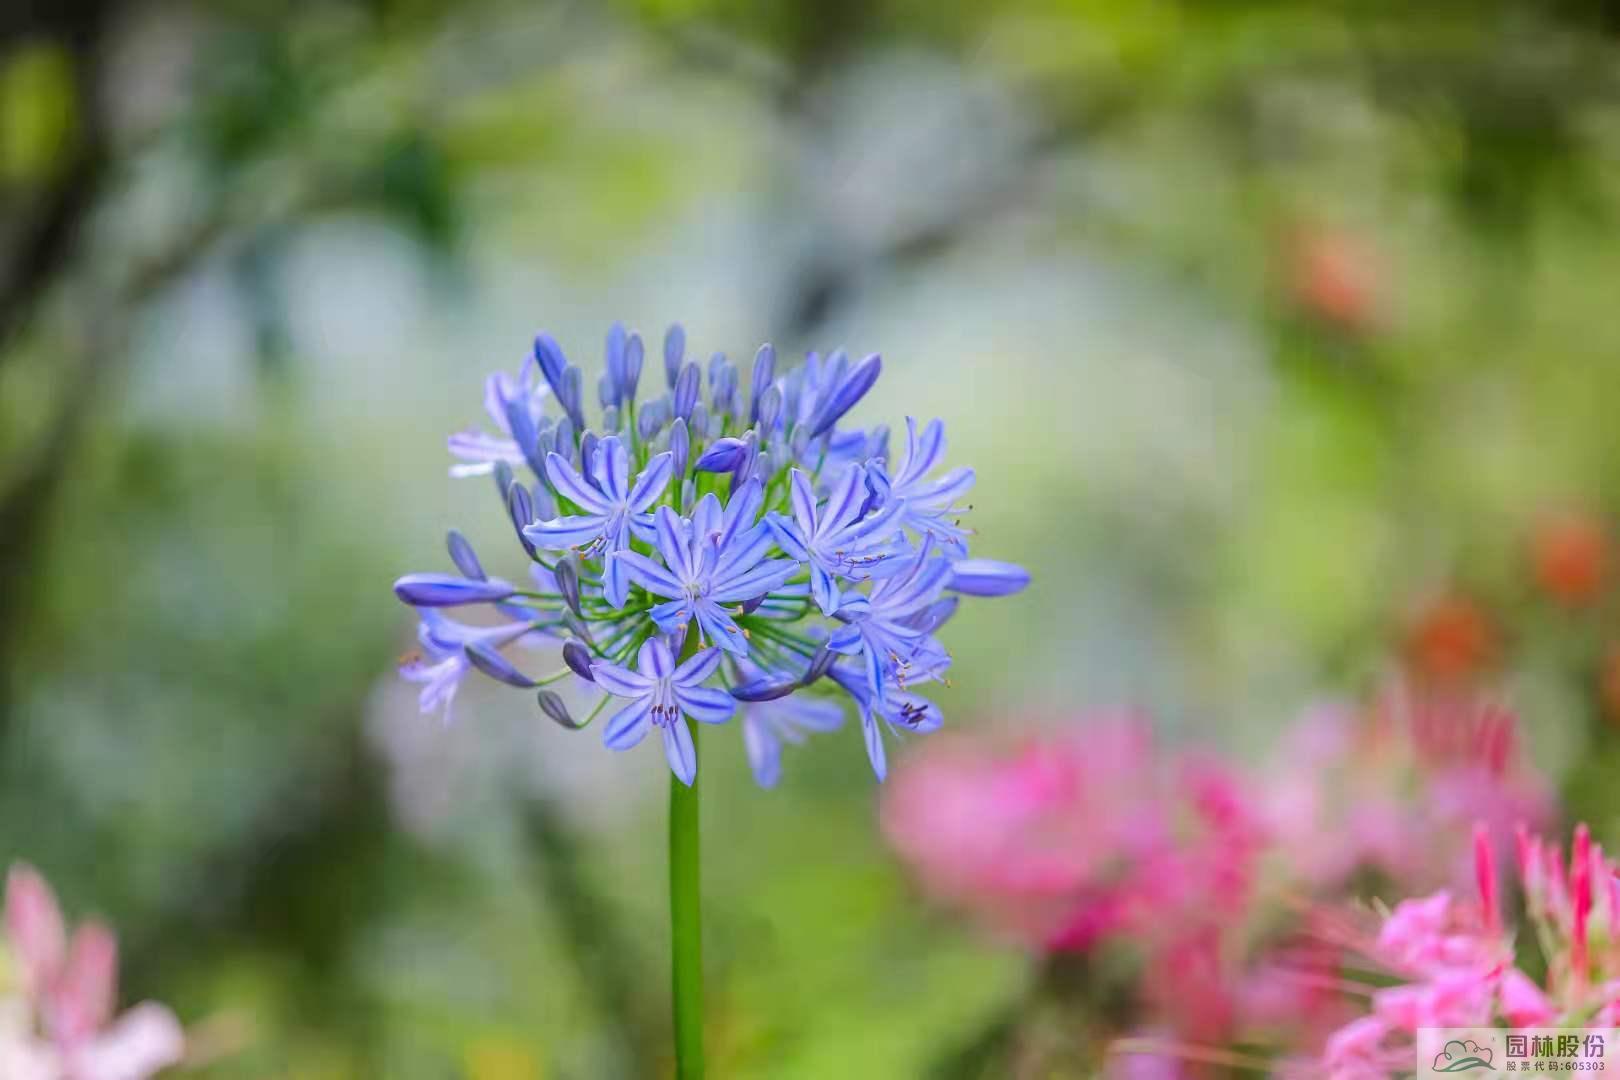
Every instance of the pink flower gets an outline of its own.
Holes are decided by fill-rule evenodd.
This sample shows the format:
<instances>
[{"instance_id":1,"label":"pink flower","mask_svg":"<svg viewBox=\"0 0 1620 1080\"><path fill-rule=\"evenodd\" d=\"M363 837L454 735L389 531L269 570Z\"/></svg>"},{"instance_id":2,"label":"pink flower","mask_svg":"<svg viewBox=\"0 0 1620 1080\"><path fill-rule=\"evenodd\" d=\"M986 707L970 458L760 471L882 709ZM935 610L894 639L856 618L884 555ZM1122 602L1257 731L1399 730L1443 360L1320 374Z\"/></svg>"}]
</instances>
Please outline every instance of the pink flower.
<instances>
[{"instance_id":1,"label":"pink flower","mask_svg":"<svg viewBox=\"0 0 1620 1080\"><path fill-rule=\"evenodd\" d=\"M881 815L888 839L932 897L1047 951L1084 951L1114 937L1171 925L1171 912L1193 910L1202 915L1246 904L1260 827L1235 778L1213 761L1159 754L1146 723L1130 714L1107 714L1000 752L971 737L933 743L898 770L886 789Z\"/></svg>"},{"instance_id":2,"label":"pink flower","mask_svg":"<svg viewBox=\"0 0 1620 1080\"><path fill-rule=\"evenodd\" d=\"M1392 880L1402 892L1471 885L1472 859L1463 841L1476 824L1484 824L1489 843L1500 857L1508 853L1515 824L1523 822L1536 829L1556 818L1552 785L1520 755L1514 715L1500 706L1470 694L1397 685L1364 710L1321 708L1309 712L1288 736L1269 774L1276 778L1266 799L1266 815L1292 873L1319 892L1337 891L1361 873L1370 870Z\"/></svg>"},{"instance_id":3,"label":"pink flower","mask_svg":"<svg viewBox=\"0 0 1620 1080\"><path fill-rule=\"evenodd\" d=\"M38 1075L49 1080L142 1080L179 1061L184 1051L184 1037L177 1019L163 1006L145 1002L116 1018L117 945L112 932L99 923L87 922L69 936L54 894L39 873L25 864L15 864L8 874L5 909L5 934L20 973L24 1001L41 1038L25 1042L27 1050L9 1050L20 1062L31 1057L38 1065ZM18 1075L29 1075L26 1065L16 1065ZM0 1050L1 1062L8 1051Z\"/></svg>"},{"instance_id":4,"label":"pink flower","mask_svg":"<svg viewBox=\"0 0 1620 1080\"><path fill-rule=\"evenodd\" d=\"M1322 1062L1336 1078L1344 1061L1365 1060L1376 1065L1386 1053L1392 1063L1411 1050L1411 1037L1419 1027L1610 1025L1620 1018L1620 942L1613 931L1620 922L1620 893L1614 864L1607 860L1584 824L1577 826L1567 871L1559 849L1521 829L1517 838L1517 865L1525 894L1525 910L1547 962L1547 985L1540 986L1514 964L1513 931L1503 926L1495 850L1486 827L1477 826L1473 843L1477 899L1460 902L1446 892L1400 903L1385 920L1370 956L1407 981L1372 994L1372 1014L1345 1026L1329 1040Z\"/></svg>"}]
</instances>

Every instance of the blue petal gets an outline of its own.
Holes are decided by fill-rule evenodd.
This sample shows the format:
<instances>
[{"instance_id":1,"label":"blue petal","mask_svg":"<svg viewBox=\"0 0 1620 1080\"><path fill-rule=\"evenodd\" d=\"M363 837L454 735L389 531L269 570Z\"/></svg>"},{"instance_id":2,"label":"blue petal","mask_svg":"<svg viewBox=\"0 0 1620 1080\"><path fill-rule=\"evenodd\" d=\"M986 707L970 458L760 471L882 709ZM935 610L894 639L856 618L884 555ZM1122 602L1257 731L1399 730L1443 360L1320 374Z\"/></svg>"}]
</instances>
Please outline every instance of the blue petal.
<instances>
[{"instance_id":1,"label":"blue petal","mask_svg":"<svg viewBox=\"0 0 1620 1080\"><path fill-rule=\"evenodd\" d=\"M766 560L747 572L721 579L716 575L709 598L718 603L728 603L751 599L760 596L785 583L797 570L799 564L790 560Z\"/></svg>"},{"instance_id":2,"label":"blue petal","mask_svg":"<svg viewBox=\"0 0 1620 1080\"><path fill-rule=\"evenodd\" d=\"M647 695L652 687L653 681L640 673L606 661L596 661L590 666L594 680L604 691L612 696L633 698Z\"/></svg>"},{"instance_id":3,"label":"blue petal","mask_svg":"<svg viewBox=\"0 0 1620 1080\"><path fill-rule=\"evenodd\" d=\"M697 768L696 751L690 732L684 720L677 719L674 723L662 728L666 757L675 776L684 784L689 787L695 782Z\"/></svg>"},{"instance_id":4,"label":"blue petal","mask_svg":"<svg viewBox=\"0 0 1620 1080\"><path fill-rule=\"evenodd\" d=\"M447 546L452 560L463 576L470 579L485 580L487 576L482 567L470 542L458 530L450 530L447 536Z\"/></svg>"},{"instance_id":5,"label":"blue petal","mask_svg":"<svg viewBox=\"0 0 1620 1080\"><path fill-rule=\"evenodd\" d=\"M695 471L720 473L733 471L746 450L746 445L743 440L733 437L724 437L713 442L697 460L693 467Z\"/></svg>"},{"instance_id":6,"label":"blue petal","mask_svg":"<svg viewBox=\"0 0 1620 1080\"><path fill-rule=\"evenodd\" d=\"M649 615L661 633L673 634L686 625L691 617L691 608L689 599L681 598L658 605L649 610Z\"/></svg>"},{"instance_id":7,"label":"blue petal","mask_svg":"<svg viewBox=\"0 0 1620 1080\"><path fill-rule=\"evenodd\" d=\"M863 733L870 763L877 778L880 782L886 779L887 766L885 749L880 728L869 711L863 710L862 719Z\"/></svg>"},{"instance_id":8,"label":"blue petal","mask_svg":"<svg viewBox=\"0 0 1620 1080\"><path fill-rule=\"evenodd\" d=\"M763 499L763 489L759 479L749 479L741 488L732 492L725 507L724 526L721 532L721 546L726 547L739 535L755 525Z\"/></svg>"},{"instance_id":9,"label":"blue petal","mask_svg":"<svg viewBox=\"0 0 1620 1080\"><path fill-rule=\"evenodd\" d=\"M877 354L872 354L862 361L837 387L830 397L811 431L812 438L825 433L865 395L881 373L881 357Z\"/></svg>"},{"instance_id":10,"label":"blue petal","mask_svg":"<svg viewBox=\"0 0 1620 1080\"><path fill-rule=\"evenodd\" d=\"M646 511L664 492L672 475L673 457L669 451L664 451L650 459L647 465L639 475L627 499L628 507L632 512L639 513Z\"/></svg>"},{"instance_id":11,"label":"blue petal","mask_svg":"<svg viewBox=\"0 0 1620 1080\"><path fill-rule=\"evenodd\" d=\"M951 565L948 587L953 591L973 596L988 597L1005 596L1019 592L1030 583L1030 574L1026 569L1015 564L984 559L964 559Z\"/></svg>"},{"instance_id":12,"label":"blue petal","mask_svg":"<svg viewBox=\"0 0 1620 1080\"><path fill-rule=\"evenodd\" d=\"M630 575L627 566L619 556L619 551L604 559L603 578L603 596L607 603L616 608L622 608L626 603L630 581Z\"/></svg>"},{"instance_id":13,"label":"blue petal","mask_svg":"<svg viewBox=\"0 0 1620 1080\"><path fill-rule=\"evenodd\" d=\"M745 747L752 772L759 786L769 789L779 782L781 770L781 743L767 725L745 715L743 726Z\"/></svg>"},{"instance_id":14,"label":"blue petal","mask_svg":"<svg viewBox=\"0 0 1620 1080\"><path fill-rule=\"evenodd\" d=\"M611 435L601 439L595 451L592 471L599 487L611 505L618 505L625 502L629 494L628 453L621 440L617 436Z\"/></svg>"},{"instance_id":15,"label":"blue petal","mask_svg":"<svg viewBox=\"0 0 1620 1080\"><path fill-rule=\"evenodd\" d=\"M552 485L560 494L588 512L606 515L612 508L600 491L586 481L570 463L554 451L546 456L546 474Z\"/></svg>"},{"instance_id":16,"label":"blue petal","mask_svg":"<svg viewBox=\"0 0 1620 1080\"><path fill-rule=\"evenodd\" d=\"M636 700L613 716L608 722L603 733L604 744L611 749L621 751L632 748L644 738L650 725L649 716L653 699L650 694Z\"/></svg>"},{"instance_id":17,"label":"blue petal","mask_svg":"<svg viewBox=\"0 0 1620 1080\"><path fill-rule=\"evenodd\" d=\"M694 610L699 623L711 644L734 654L746 656L749 650L748 641L730 617L718 605L707 597L694 602Z\"/></svg>"},{"instance_id":18,"label":"blue petal","mask_svg":"<svg viewBox=\"0 0 1620 1080\"><path fill-rule=\"evenodd\" d=\"M700 722L712 724L726 722L734 712L736 703L729 694L720 689L704 687L684 687L677 684L673 689L673 694L685 713Z\"/></svg>"},{"instance_id":19,"label":"blue petal","mask_svg":"<svg viewBox=\"0 0 1620 1080\"><path fill-rule=\"evenodd\" d=\"M658 549L674 579L683 583L693 580L695 568L682 524L677 514L667 506L660 506L655 515L655 526L658 538Z\"/></svg>"},{"instance_id":20,"label":"blue petal","mask_svg":"<svg viewBox=\"0 0 1620 1080\"><path fill-rule=\"evenodd\" d=\"M465 651L471 664L483 673L496 680L518 688L533 688L537 683L519 671L493 646L484 642L474 642L465 645Z\"/></svg>"},{"instance_id":21,"label":"blue petal","mask_svg":"<svg viewBox=\"0 0 1620 1080\"><path fill-rule=\"evenodd\" d=\"M638 653L638 668L643 675L651 679L660 680L669 678L674 672L674 659L668 647L661 639L651 638L643 644Z\"/></svg>"},{"instance_id":22,"label":"blue petal","mask_svg":"<svg viewBox=\"0 0 1620 1080\"><path fill-rule=\"evenodd\" d=\"M713 569L712 577L716 583L725 581L757 564L768 550L774 534L767 524L758 524L727 541L723 534L719 543L720 553Z\"/></svg>"},{"instance_id":23,"label":"blue petal","mask_svg":"<svg viewBox=\"0 0 1620 1080\"><path fill-rule=\"evenodd\" d=\"M549 549L583 548L601 536L606 520L605 515L592 515L562 517L551 521L539 522L524 527L522 535L537 547Z\"/></svg>"},{"instance_id":24,"label":"blue petal","mask_svg":"<svg viewBox=\"0 0 1620 1080\"><path fill-rule=\"evenodd\" d=\"M808 561L810 557L805 536L798 525L783 518L778 514L774 512L767 515L766 524L770 529L778 545L789 557L801 562Z\"/></svg>"},{"instance_id":25,"label":"blue petal","mask_svg":"<svg viewBox=\"0 0 1620 1080\"><path fill-rule=\"evenodd\" d=\"M817 535L816 499L808 476L802 471L795 468L790 473L790 499L795 523L799 526L800 531L807 540Z\"/></svg>"},{"instance_id":26,"label":"blue petal","mask_svg":"<svg viewBox=\"0 0 1620 1080\"><path fill-rule=\"evenodd\" d=\"M442 607L498 601L508 598L516 591L514 586L500 579L474 580L454 575L423 573L402 576L394 583L394 591L400 600L415 607Z\"/></svg>"},{"instance_id":27,"label":"blue petal","mask_svg":"<svg viewBox=\"0 0 1620 1080\"><path fill-rule=\"evenodd\" d=\"M818 535L830 537L838 534L850 526L858 516L866 501L866 470L857 464L848 467L835 485L827 503L822 509Z\"/></svg>"},{"instance_id":28,"label":"blue petal","mask_svg":"<svg viewBox=\"0 0 1620 1080\"><path fill-rule=\"evenodd\" d=\"M721 661L721 652L713 648L700 651L691 657L677 668L672 677L672 683L676 686L697 686L713 674Z\"/></svg>"},{"instance_id":29,"label":"blue petal","mask_svg":"<svg viewBox=\"0 0 1620 1080\"><path fill-rule=\"evenodd\" d=\"M840 597L838 588L831 574L819 564L813 562L810 567L812 594L823 615L830 616L838 609Z\"/></svg>"},{"instance_id":30,"label":"blue petal","mask_svg":"<svg viewBox=\"0 0 1620 1080\"><path fill-rule=\"evenodd\" d=\"M620 550L609 555L609 561L623 564L630 579L649 591L658 595L668 597L683 597L685 593L684 587L667 570L641 554L630 550Z\"/></svg>"}]
</instances>

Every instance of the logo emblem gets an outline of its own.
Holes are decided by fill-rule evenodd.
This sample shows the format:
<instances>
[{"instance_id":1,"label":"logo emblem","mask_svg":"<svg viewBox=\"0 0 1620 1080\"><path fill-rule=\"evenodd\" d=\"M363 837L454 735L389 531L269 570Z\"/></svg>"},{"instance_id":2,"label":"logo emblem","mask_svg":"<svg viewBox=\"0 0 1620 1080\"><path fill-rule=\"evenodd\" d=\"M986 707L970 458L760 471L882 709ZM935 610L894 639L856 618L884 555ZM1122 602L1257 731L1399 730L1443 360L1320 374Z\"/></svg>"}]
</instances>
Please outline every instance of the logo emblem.
<instances>
[{"instance_id":1,"label":"logo emblem","mask_svg":"<svg viewBox=\"0 0 1620 1080\"><path fill-rule=\"evenodd\" d=\"M1471 1040L1450 1040L1445 1045L1432 1062L1432 1070L1437 1073L1461 1073L1479 1070L1495 1071L1492 1063L1493 1051Z\"/></svg>"}]
</instances>

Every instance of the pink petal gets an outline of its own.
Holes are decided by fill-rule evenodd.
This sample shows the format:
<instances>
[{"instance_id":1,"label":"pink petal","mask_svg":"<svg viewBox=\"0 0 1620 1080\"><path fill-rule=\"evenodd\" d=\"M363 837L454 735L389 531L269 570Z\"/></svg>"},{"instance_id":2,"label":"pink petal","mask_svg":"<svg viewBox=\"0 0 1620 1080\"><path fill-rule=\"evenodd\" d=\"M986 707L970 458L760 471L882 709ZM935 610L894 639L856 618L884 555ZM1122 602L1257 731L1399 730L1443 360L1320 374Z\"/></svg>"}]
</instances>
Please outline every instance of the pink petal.
<instances>
[{"instance_id":1,"label":"pink petal","mask_svg":"<svg viewBox=\"0 0 1620 1080\"><path fill-rule=\"evenodd\" d=\"M6 934L16 954L30 993L36 993L54 978L63 961L66 934L61 912L50 886L35 869L24 863L15 863L10 870L7 879L5 914Z\"/></svg>"},{"instance_id":2,"label":"pink petal","mask_svg":"<svg viewBox=\"0 0 1620 1080\"><path fill-rule=\"evenodd\" d=\"M146 1001L127 1011L99 1037L72 1053L66 1080L147 1080L160 1070L178 1063L184 1055L184 1033L174 1014L164 1006Z\"/></svg>"},{"instance_id":3,"label":"pink petal","mask_svg":"<svg viewBox=\"0 0 1620 1080\"><path fill-rule=\"evenodd\" d=\"M117 945L115 935L106 926L93 922L86 922L74 933L66 963L57 982L48 989L46 1021L53 1037L62 1042L73 1043L87 1038L99 1029L111 1018L116 1000L117 964Z\"/></svg>"}]
</instances>

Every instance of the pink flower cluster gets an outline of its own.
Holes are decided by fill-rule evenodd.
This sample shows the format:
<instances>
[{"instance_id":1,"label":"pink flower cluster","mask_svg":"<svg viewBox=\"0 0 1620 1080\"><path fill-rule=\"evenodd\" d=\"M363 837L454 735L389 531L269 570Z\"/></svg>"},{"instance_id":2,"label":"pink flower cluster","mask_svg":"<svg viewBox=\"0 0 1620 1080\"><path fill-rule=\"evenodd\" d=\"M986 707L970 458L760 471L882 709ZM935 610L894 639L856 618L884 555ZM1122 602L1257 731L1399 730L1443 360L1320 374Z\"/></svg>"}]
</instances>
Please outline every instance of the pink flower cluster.
<instances>
[{"instance_id":1,"label":"pink flower cluster","mask_svg":"<svg viewBox=\"0 0 1620 1080\"><path fill-rule=\"evenodd\" d=\"M1189 1063L1208 1050L1236 1044L1266 1045L1315 1076L1323 1042L1359 1012L1343 976L1345 956L1365 950L1367 934L1347 934L1332 905L1368 873L1397 896L1442 886L1465 887L1474 874L1467 841L1474 828L1482 860L1509 850L1515 818L1539 826L1553 815L1550 787L1520 759L1513 714L1480 700L1396 690L1365 712L1321 710L1309 715L1288 738L1283 756L1255 778L1210 756L1162 749L1141 716L1118 713L1082 718L1001 749L968 735L929 745L897 770L884 794L883 821L888 838L931 898L1048 957L1128 946L1131 1006L1122 1030L1139 1035L1116 1064L1196 1076ZM1435 974L1433 986L1381 992L1383 1024L1421 1016L1470 1015L1488 971L1523 1016L1532 997L1521 977L1509 977L1502 948L1473 932L1445 891L1393 919L1384 944L1404 975ZM1339 1029L1341 1058L1352 1047L1389 1053L1388 1031L1368 1022ZM1433 956L1396 948L1404 939L1443 949ZM1538 884L1546 911L1556 910L1560 892Z\"/></svg>"},{"instance_id":2,"label":"pink flower cluster","mask_svg":"<svg viewBox=\"0 0 1620 1080\"><path fill-rule=\"evenodd\" d=\"M145 1002L114 1018L117 994L117 943L110 929L94 921L81 924L70 937L55 895L46 882L33 868L19 864L9 870L5 899L5 942L10 961L10 976L0 987L0 1076L10 1080L144 1080L182 1059L185 1038L176 1017L163 1005Z\"/></svg>"},{"instance_id":3,"label":"pink flower cluster","mask_svg":"<svg viewBox=\"0 0 1620 1080\"><path fill-rule=\"evenodd\" d=\"M1585 825L1577 826L1567 868L1560 848L1520 829L1517 839L1517 864L1525 900L1525 914L1546 957L1548 974L1540 985L1516 965L1512 931L1503 922L1496 858L1484 825L1476 830L1474 848L1476 896L1464 902L1446 891L1400 903L1386 918L1367 953L1372 960L1405 981L1372 993L1370 1013L1342 1027L1329 1039L1322 1063L1331 1080L1381 1080L1411 1067L1413 1039L1418 1027L1519 1026L1614 1026L1620 1019L1620 893L1615 867L1592 841Z\"/></svg>"},{"instance_id":4,"label":"pink flower cluster","mask_svg":"<svg viewBox=\"0 0 1620 1080\"><path fill-rule=\"evenodd\" d=\"M1266 774L1265 814L1290 878L1317 893L1332 893L1369 872L1398 894L1466 884L1471 874L1467 841L1474 823L1485 822L1498 855L1507 855L1517 823L1539 830L1554 820L1555 799L1551 785L1519 754L1516 717L1505 708L1470 694L1416 690L1398 685L1383 693L1366 712L1331 706L1310 711L1288 735Z\"/></svg>"},{"instance_id":5,"label":"pink flower cluster","mask_svg":"<svg viewBox=\"0 0 1620 1080\"><path fill-rule=\"evenodd\" d=\"M936 742L896 776L886 790L882 813L885 834L934 897L1025 943L1050 951L1081 951L1113 936L1136 935L1162 924L1171 911L1200 909L1212 917L1236 916L1245 904L1260 837L1250 808L1239 795L1234 777L1212 761L1161 755L1146 723L1130 715L1107 715L1024 741L998 756L970 736Z\"/></svg>"},{"instance_id":6,"label":"pink flower cluster","mask_svg":"<svg viewBox=\"0 0 1620 1080\"><path fill-rule=\"evenodd\" d=\"M885 793L883 821L887 836L933 898L1044 954L1095 951L1122 943L1140 960L1133 1003L1143 1031L1175 1045L1227 1043L1239 1030L1328 1031L1342 1016L1332 989L1311 985L1310 972L1330 982L1338 961L1302 937L1284 937L1256 947L1255 898L1268 835L1238 773L1209 755L1164 752L1141 717L1111 713L1024 741L999 753L969 736L933 743L893 776Z\"/></svg>"}]
</instances>

